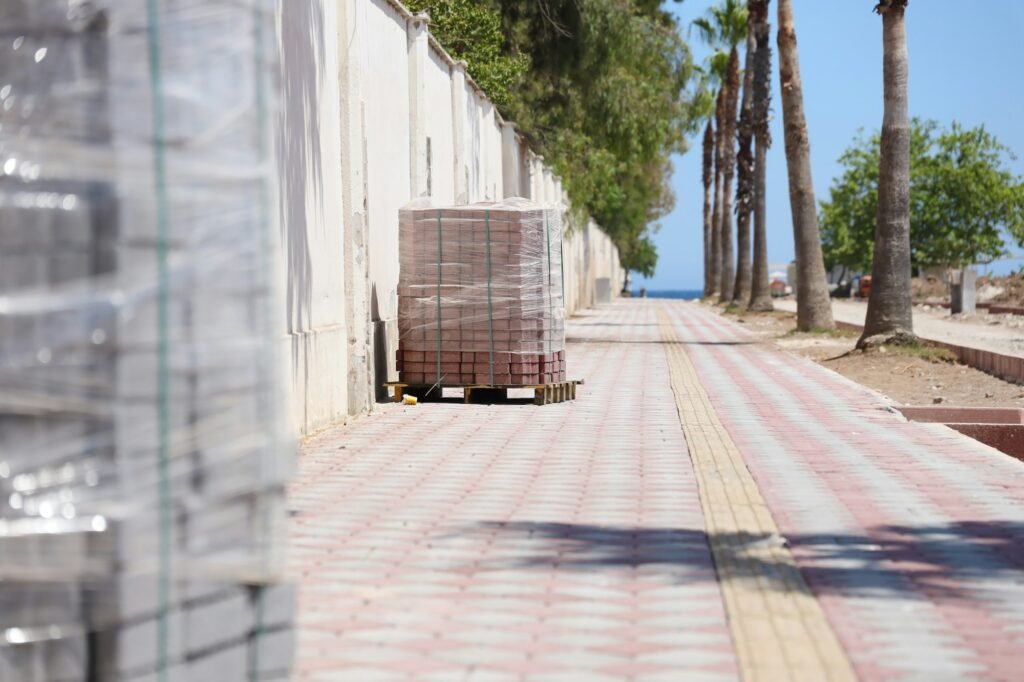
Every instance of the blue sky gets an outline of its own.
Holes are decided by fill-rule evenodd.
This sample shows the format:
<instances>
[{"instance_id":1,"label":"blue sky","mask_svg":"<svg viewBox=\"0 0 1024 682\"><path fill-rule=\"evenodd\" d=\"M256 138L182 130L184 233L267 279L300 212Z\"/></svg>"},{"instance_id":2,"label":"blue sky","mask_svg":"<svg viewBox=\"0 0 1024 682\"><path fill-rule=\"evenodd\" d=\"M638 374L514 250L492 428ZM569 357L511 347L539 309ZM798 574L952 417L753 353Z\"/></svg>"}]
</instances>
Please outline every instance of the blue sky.
<instances>
[{"instance_id":1,"label":"blue sky","mask_svg":"<svg viewBox=\"0 0 1024 682\"><path fill-rule=\"evenodd\" d=\"M954 120L971 126L983 124L1021 158L1011 162L1013 172L1024 176L1024 81L1019 74L1017 45L1024 22L1024 0L985 0L977 5L957 0L913 0L907 10L911 115L947 124ZM793 0L810 139L815 190L819 201L826 197L833 178L841 171L836 161L861 128L871 131L880 128L882 117L882 64L881 19L872 12L874 0ZM699 140L691 140L691 151L676 158L673 183L677 198L676 211L661 220L662 228L655 238L660 253L657 274L649 281L635 276L632 284L654 290L695 289L702 287L702 197ZM771 264L789 262L794 254L779 100L778 63L774 54L773 145L769 152L767 204L769 257ZM678 16L683 30L712 4L710 0L686 0L664 4ZM709 53L694 34L689 41L699 62ZM1003 271L1024 261L994 265L994 270ZM776 2L771 2L773 31L776 27Z\"/></svg>"}]
</instances>

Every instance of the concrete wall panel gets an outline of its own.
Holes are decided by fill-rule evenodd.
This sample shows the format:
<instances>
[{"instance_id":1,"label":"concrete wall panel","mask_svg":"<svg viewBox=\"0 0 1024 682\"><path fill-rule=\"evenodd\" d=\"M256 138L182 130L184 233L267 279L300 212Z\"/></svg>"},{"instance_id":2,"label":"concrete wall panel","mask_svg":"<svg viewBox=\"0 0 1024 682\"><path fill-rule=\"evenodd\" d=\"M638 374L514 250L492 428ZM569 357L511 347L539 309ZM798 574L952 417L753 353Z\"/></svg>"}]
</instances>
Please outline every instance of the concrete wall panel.
<instances>
[{"instance_id":1,"label":"concrete wall panel","mask_svg":"<svg viewBox=\"0 0 1024 682\"><path fill-rule=\"evenodd\" d=\"M492 200L501 200L504 196L502 137L502 125L496 109L492 103L485 101L483 126L485 165L485 188L486 198Z\"/></svg>"},{"instance_id":2,"label":"concrete wall panel","mask_svg":"<svg viewBox=\"0 0 1024 682\"><path fill-rule=\"evenodd\" d=\"M398 210L411 198L409 150L410 146L407 41L406 19L385 0L366 0L361 3L366 10L365 33L363 41L362 88L365 113L365 163L367 170L367 200L370 242L369 267L373 304L371 313L375 321L387 321L395 319L397 313L398 249Z\"/></svg>"},{"instance_id":3,"label":"concrete wall panel","mask_svg":"<svg viewBox=\"0 0 1024 682\"><path fill-rule=\"evenodd\" d=\"M484 121L483 102L474 88L467 81L466 86L466 128L464 132L465 136L466 158L469 171L468 195L467 199L469 203L486 200L485 187L486 150L483 137Z\"/></svg>"},{"instance_id":4,"label":"concrete wall panel","mask_svg":"<svg viewBox=\"0 0 1024 682\"><path fill-rule=\"evenodd\" d=\"M451 68L437 51L431 50L427 73L427 118L426 122L427 134L430 139L430 195L440 202L451 203L455 201L455 168L453 131L454 127Z\"/></svg>"}]
</instances>

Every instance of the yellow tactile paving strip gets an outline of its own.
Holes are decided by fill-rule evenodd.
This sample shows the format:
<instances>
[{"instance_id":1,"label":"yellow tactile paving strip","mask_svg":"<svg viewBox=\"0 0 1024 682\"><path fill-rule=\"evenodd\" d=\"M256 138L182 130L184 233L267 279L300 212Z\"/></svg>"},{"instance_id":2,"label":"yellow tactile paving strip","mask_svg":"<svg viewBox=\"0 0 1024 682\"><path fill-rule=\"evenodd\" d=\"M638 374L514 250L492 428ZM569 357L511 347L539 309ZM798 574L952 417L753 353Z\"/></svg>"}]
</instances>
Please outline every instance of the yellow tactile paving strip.
<instances>
[{"instance_id":1,"label":"yellow tactile paving strip","mask_svg":"<svg viewBox=\"0 0 1024 682\"><path fill-rule=\"evenodd\" d=\"M696 476L710 544L743 679L747 681L841 681L858 679L850 662L831 627L821 607L801 575L788 548L784 544L772 516L741 455L717 415L661 303L658 307L659 326L669 362L671 383Z\"/></svg>"}]
</instances>

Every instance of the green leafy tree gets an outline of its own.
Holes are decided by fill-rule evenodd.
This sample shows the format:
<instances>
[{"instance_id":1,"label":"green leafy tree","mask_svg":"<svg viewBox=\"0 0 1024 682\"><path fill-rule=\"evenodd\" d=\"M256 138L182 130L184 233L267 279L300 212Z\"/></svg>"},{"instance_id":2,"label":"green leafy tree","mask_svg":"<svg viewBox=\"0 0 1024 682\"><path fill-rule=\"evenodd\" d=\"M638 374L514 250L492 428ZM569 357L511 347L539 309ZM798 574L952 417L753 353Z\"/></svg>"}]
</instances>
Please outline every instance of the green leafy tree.
<instances>
[{"instance_id":1,"label":"green leafy tree","mask_svg":"<svg viewBox=\"0 0 1024 682\"><path fill-rule=\"evenodd\" d=\"M406 0L405 4L413 12L427 11L431 17L430 31L445 48L456 58L466 62L469 74L495 104L501 107L509 105L512 90L517 86L529 69L529 58L520 52L505 53L501 15L497 9L475 0Z\"/></svg>"},{"instance_id":2,"label":"green leafy tree","mask_svg":"<svg viewBox=\"0 0 1024 682\"><path fill-rule=\"evenodd\" d=\"M919 200L912 203L912 218L920 221L925 239L919 241L913 257L920 266L947 265L958 268L995 259L1006 254L1002 233L1008 233L1019 245L1024 246L1024 180L1010 172L1004 164L1013 154L983 127L968 129L954 122L950 130L937 137L931 154L925 157L919 176Z\"/></svg>"},{"instance_id":3,"label":"green leafy tree","mask_svg":"<svg viewBox=\"0 0 1024 682\"><path fill-rule=\"evenodd\" d=\"M508 114L535 143L563 180L575 209L590 214L617 242L626 268L649 275L653 273L654 252L649 226L672 210L675 200L670 188L671 154L686 150L685 136L698 125L691 113L692 98L687 89L693 70L690 54L671 18L654 3L624 0L500 0L508 38L507 48L529 54L532 69L517 90Z\"/></svg>"},{"instance_id":4,"label":"green leafy tree","mask_svg":"<svg viewBox=\"0 0 1024 682\"><path fill-rule=\"evenodd\" d=\"M1006 253L1005 234L1024 247L1024 181L1007 170L1007 161L1013 157L1009 150L983 127L968 129L954 122L948 131L940 131L936 122L914 119L911 124L910 147L910 177L911 259L916 268L938 266L958 268L999 258ZM871 271L877 207L880 138L877 134L867 138L862 136L839 158L844 171L831 187L829 200L822 203L820 212L823 248L828 266L843 266L866 272Z\"/></svg>"},{"instance_id":5,"label":"green leafy tree","mask_svg":"<svg viewBox=\"0 0 1024 682\"><path fill-rule=\"evenodd\" d=\"M652 234L656 232L659 227L655 226L628 245L624 253L620 254L624 263L628 263L629 270L643 274L649 277L654 274L658 259L657 249L652 240Z\"/></svg>"}]
</instances>

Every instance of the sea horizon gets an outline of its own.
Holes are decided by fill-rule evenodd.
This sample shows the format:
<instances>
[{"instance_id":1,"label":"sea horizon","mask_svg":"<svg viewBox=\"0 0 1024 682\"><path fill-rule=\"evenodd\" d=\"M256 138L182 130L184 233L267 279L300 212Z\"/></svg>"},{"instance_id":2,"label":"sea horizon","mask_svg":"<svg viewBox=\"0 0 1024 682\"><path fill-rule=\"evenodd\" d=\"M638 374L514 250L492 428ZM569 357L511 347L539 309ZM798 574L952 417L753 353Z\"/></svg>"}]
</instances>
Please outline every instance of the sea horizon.
<instances>
[{"instance_id":1,"label":"sea horizon","mask_svg":"<svg viewBox=\"0 0 1024 682\"><path fill-rule=\"evenodd\" d=\"M646 294L648 298L670 299L679 300L700 300L703 296L703 290L690 290L683 289L679 290L647 290ZM632 291L634 297L639 296L639 288Z\"/></svg>"}]
</instances>

